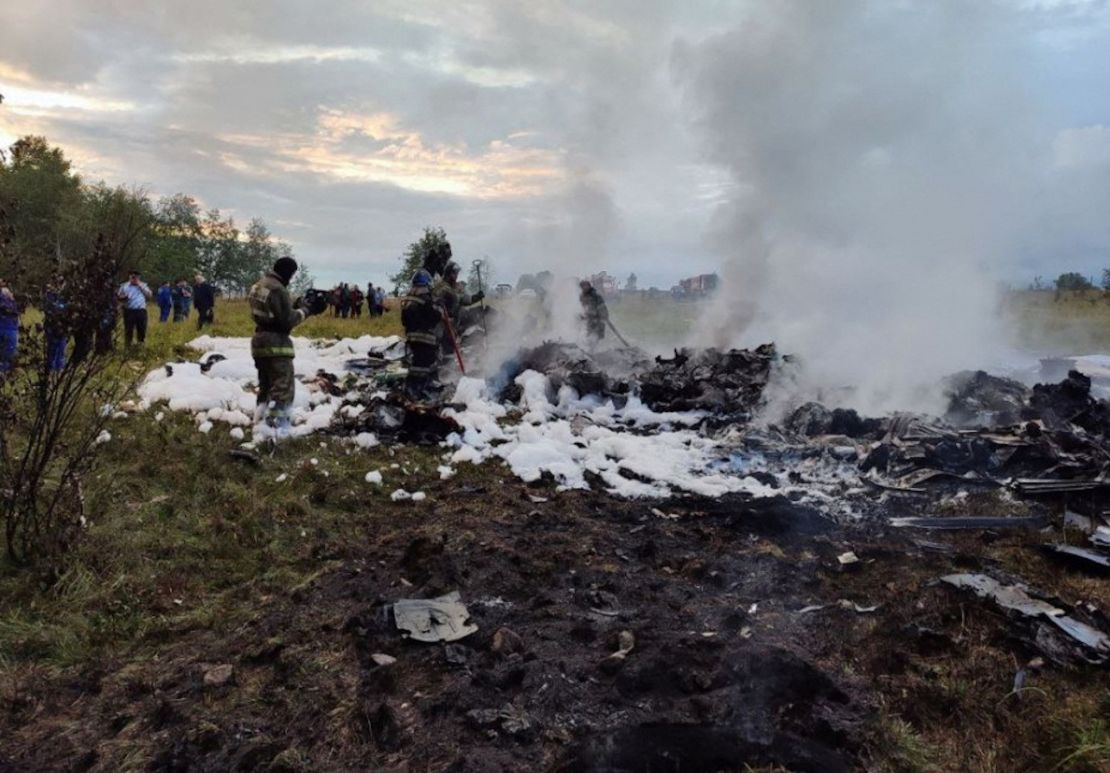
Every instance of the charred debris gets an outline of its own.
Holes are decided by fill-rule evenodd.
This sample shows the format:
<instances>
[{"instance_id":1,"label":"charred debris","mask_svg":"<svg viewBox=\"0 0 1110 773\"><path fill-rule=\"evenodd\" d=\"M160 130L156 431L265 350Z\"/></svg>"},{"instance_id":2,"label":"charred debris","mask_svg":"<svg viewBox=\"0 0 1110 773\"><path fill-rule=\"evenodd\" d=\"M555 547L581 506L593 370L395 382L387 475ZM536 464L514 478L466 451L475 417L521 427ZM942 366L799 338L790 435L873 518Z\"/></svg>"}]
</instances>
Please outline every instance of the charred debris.
<instances>
[{"instance_id":1,"label":"charred debris","mask_svg":"<svg viewBox=\"0 0 1110 773\"><path fill-rule=\"evenodd\" d=\"M1077 497L1098 509L1110 498L1110 403L1093 397L1090 378L1073 369L1060 383L1028 386L980 371L955 374L942 385L948 397L947 411L940 417L901 413L883 417L863 417L853 410L809 402L795 409L777 424L754 426L753 419L765 404L772 378L788 384L793 364L769 343L754 349L678 349L669 357L650 357L636 347L589 352L573 344L548 342L512 356L488 381L509 408L523 399L517 377L529 369L546 375L552 399L565 385L581 396L597 396L622 409L633 396L654 412L698 412L702 433L727 440L741 454L754 448L766 453L788 449L796 456L824 454L857 466L861 481L881 491L922 494L927 487L943 483L1005 489L1025 498ZM460 428L442 409L452 406L445 399L415 401L404 396L397 374L388 367L397 357L388 356L351 363L352 371L371 377L343 385L334 375L320 373L316 382L332 393L348 396L332 427L339 434L371 432L402 442L437 443Z\"/></svg>"}]
</instances>

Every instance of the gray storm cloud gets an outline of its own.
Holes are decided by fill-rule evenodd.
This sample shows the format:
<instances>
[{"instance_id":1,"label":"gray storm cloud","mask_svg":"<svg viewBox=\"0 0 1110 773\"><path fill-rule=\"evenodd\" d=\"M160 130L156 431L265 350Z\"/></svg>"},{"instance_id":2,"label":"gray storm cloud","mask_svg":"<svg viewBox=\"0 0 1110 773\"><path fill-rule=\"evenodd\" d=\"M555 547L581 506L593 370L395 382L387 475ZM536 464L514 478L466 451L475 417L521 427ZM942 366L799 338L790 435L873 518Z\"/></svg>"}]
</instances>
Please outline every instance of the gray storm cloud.
<instances>
[{"instance_id":1,"label":"gray storm cloud","mask_svg":"<svg viewBox=\"0 0 1110 773\"><path fill-rule=\"evenodd\" d=\"M711 159L728 167L738 187L728 203L717 213L711 239L724 260L723 288L701 323L694 339L704 344L733 345L772 340L804 361L803 385L813 392L852 385L854 402L865 410L936 408L937 390L920 388L959 368L983 366L1006 344L995 300L996 283L1019 248L1043 186L1049 135L1042 131L1037 108L1017 76L1030 53L1029 38L1015 14L984 0L910 4L861 0L821 3L796 1L760 4L741 26L695 45L677 45L673 67Z\"/></svg>"}]
</instances>

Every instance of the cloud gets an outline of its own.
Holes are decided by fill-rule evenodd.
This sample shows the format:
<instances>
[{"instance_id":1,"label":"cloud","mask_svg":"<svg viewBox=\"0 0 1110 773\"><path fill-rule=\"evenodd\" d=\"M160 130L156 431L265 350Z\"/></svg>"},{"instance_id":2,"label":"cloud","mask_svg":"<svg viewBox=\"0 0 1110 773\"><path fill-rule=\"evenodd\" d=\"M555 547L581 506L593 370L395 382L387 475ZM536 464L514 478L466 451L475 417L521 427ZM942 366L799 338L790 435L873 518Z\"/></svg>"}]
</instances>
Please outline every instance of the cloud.
<instances>
[{"instance_id":1,"label":"cloud","mask_svg":"<svg viewBox=\"0 0 1110 773\"><path fill-rule=\"evenodd\" d=\"M0 109L0 141L36 131L63 145L89 178L142 184L158 194L185 191L237 215L283 222L298 254L328 280L362 267L384 273L424 225L444 225L460 254L489 255L508 275L576 259L622 274L635 269L644 284L667 286L682 274L714 269L720 258L711 251L732 219L718 209L751 191L751 180L737 174L736 147L751 147L744 136L712 136L701 130L686 96L691 80L675 81L674 41L729 62L769 40L734 33L765 4L626 0L601 3L402 0L330 0L323 2L216 0L156 4L138 0L40 0L6 8L0 35L0 92L11 95ZM952 118L925 110L876 110L851 94L852 82L881 86L879 106L936 96L925 88L964 80L1016 83L1016 103L1052 101L1039 160L1074 158L1038 184L1074 205L1078 193L1062 189L1062 179L1095 201L1105 194L1090 139L1058 132L1108 124L1106 9L1097 3L1011 5L998 12L1006 34L974 44L991 49L1021 38L1029 55L1009 72L954 70L968 38L955 24L943 35L931 3L888 4L910 10L885 34L918 53L918 37L936 42L932 55L917 58L918 72L888 65L889 41L853 38L838 19L851 19L856 0L844 4L786 3L799 22L789 35L817 34L826 20L841 40L856 46L859 72L836 71L836 93L814 95L813 112L840 108L828 125L859 136L859 147L838 142L824 155L803 150L790 162L794 142L828 143L804 123L775 125L781 140L756 145L775 178L767 183L773 195L809 182L786 218L806 218L806 229L851 232L866 215L868 196L851 198L858 185L882 183L912 148L896 139L913 133L896 116L928 126ZM1082 223L1084 255L1102 239L1097 222L1057 210L1036 236L1019 246L1016 267L1041 272L1066 242L1068 224ZM732 106L779 117L771 80L766 95ZM753 58L746 63L788 69L800 63ZM972 2L967 23L976 26L981 13ZM802 94L805 83L785 81L785 87ZM951 110L982 111L948 100ZM992 124L977 117L970 134ZM990 196L992 183L984 182L973 189Z\"/></svg>"}]
</instances>

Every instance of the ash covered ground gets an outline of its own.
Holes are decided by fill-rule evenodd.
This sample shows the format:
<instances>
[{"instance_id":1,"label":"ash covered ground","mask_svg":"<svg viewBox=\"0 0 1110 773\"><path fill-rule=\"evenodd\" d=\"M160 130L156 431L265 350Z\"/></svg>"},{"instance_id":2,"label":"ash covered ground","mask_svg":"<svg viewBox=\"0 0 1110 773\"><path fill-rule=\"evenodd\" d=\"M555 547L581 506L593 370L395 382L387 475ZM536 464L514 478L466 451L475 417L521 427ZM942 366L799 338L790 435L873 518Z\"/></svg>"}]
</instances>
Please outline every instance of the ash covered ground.
<instances>
[{"instance_id":1,"label":"ash covered ground","mask_svg":"<svg viewBox=\"0 0 1110 773\"><path fill-rule=\"evenodd\" d=\"M1005 769L1023 769L1059 740L1037 720L1046 703L1064 699L1103 708L1110 651L1107 586L1110 404L1093 397L1091 380L1078 370L1036 387L978 372L957 374L940 386L949 400L944 417L904 414L876 417L808 401L770 420L764 409L773 391L789 389L795 364L768 345L754 350L683 350L655 359L633 348L592 352L553 342L519 352L485 378L458 376L435 403L412 403L399 393L398 341L364 338L319 344L299 339L294 435L335 443L354 456L419 444L437 469L417 490L396 468L367 461L365 485L390 491L393 508L354 534L316 536L321 574L283 599L267 599L243 627L190 631L160 650L158 667L92 671L58 686L50 705L6 720L22 751L4 760L18 769L111 768L139 748L157 770L261 769L711 771L774 766L790 770L915 769L914 742L945 745L945 764L981 768L983 743ZM229 449L257 455L242 475L267 475L298 443L271 452L252 435L253 375L247 340L201 338L201 361L173 363L148 375L140 390L143 410L163 421L167 410L191 413L200 433L227 433ZM466 635L420 643L399 630L398 601L436 599L457 592Z\"/></svg>"}]
</instances>

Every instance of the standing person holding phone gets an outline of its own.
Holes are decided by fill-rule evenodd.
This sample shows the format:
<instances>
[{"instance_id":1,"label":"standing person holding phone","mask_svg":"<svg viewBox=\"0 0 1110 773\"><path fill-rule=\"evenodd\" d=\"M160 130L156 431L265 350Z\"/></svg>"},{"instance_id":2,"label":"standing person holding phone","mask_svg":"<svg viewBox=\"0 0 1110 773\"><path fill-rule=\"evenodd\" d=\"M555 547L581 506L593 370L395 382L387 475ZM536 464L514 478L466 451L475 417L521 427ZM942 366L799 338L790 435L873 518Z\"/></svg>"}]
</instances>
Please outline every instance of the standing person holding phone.
<instances>
[{"instance_id":1,"label":"standing person holding phone","mask_svg":"<svg viewBox=\"0 0 1110 773\"><path fill-rule=\"evenodd\" d=\"M131 347L133 339L137 337L139 345L144 345L148 323L147 303L152 297L152 293L148 286L141 280L141 275L137 270L133 270L129 275L128 281L121 285L117 293L117 297L124 305L124 320L125 344Z\"/></svg>"}]
</instances>

